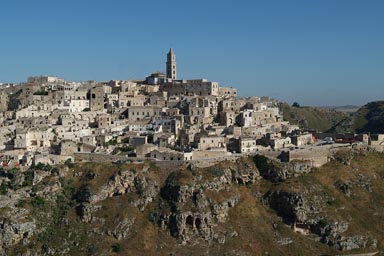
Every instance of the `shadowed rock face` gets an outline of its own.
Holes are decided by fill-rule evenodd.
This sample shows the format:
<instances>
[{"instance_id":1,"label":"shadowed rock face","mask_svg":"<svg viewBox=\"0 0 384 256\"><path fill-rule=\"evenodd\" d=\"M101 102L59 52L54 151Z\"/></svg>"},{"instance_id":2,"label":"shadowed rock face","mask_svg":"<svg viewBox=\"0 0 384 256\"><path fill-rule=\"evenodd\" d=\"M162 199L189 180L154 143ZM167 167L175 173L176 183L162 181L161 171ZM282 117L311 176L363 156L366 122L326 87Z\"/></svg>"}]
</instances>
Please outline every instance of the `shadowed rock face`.
<instances>
[{"instance_id":1,"label":"shadowed rock face","mask_svg":"<svg viewBox=\"0 0 384 256\"><path fill-rule=\"evenodd\" d=\"M321 201L315 201L309 200L308 196L303 193L299 192L283 191L270 191L264 196L264 200L269 204L272 209L276 210L278 214L282 216L284 220L287 224L302 223L311 224L316 223L318 218L318 214L320 210Z\"/></svg>"},{"instance_id":2,"label":"shadowed rock face","mask_svg":"<svg viewBox=\"0 0 384 256\"><path fill-rule=\"evenodd\" d=\"M296 177L309 173L312 169L312 165L311 161L305 160L295 160L288 163L278 163L271 161L270 162L269 167L263 175L264 178L274 182L281 182L286 180L290 178Z\"/></svg>"},{"instance_id":3,"label":"shadowed rock face","mask_svg":"<svg viewBox=\"0 0 384 256\"><path fill-rule=\"evenodd\" d=\"M1 243L0 250L1 253L1 248L5 248L16 244L20 242L28 242L28 239L33 236L36 228L36 223L32 221L33 222L21 222L26 220L20 216L15 217L11 219L13 220L8 219L4 219L0 220L0 239Z\"/></svg>"},{"instance_id":4,"label":"shadowed rock face","mask_svg":"<svg viewBox=\"0 0 384 256\"><path fill-rule=\"evenodd\" d=\"M283 218L284 222L294 227L300 227L301 232L306 234L311 233L319 236L321 241L340 250L346 251L354 249L365 248L370 248L375 249L377 245L377 240L368 236L360 235L356 235L348 236L343 234L350 228L348 222L344 221L334 221L330 219L322 212L322 208L330 198L314 187L313 191L303 191L297 192L286 190L269 191L264 197L263 200Z\"/></svg>"},{"instance_id":5,"label":"shadowed rock face","mask_svg":"<svg viewBox=\"0 0 384 256\"><path fill-rule=\"evenodd\" d=\"M166 200L171 210L170 214L159 213L160 217L159 225L170 230L170 233L177 238L182 244L191 243L195 243L197 239L202 239L208 241L215 239L219 234L215 233L214 228L217 223L222 223L226 221L230 208L235 207L238 203L240 199L240 195L233 195L220 201L213 200L206 195L207 191L219 192L230 188L233 183L246 184L251 184L260 179L259 171L250 162L240 165L241 168L235 168L232 164L223 169L215 169L211 172L217 176L210 180L202 180L199 175L193 176L186 174L182 175L173 171L168 177L165 185L161 190L161 197ZM183 184L180 184L180 179L182 179ZM193 211L189 210L193 206Z\"/></svg>"},{"instance_id":6,"label":"shadowed rock face","mask_svg":"<svg viewBox=\"0 0 384 256\"><path fill-rule=\"evenodd\" d=\"M194 174L195 169L174 171L169 174L164 184L161 188L150 177L147 169L139 173L130 171L122 170L112 176L108 182L94 192L87 186L81 186L75 197L80 204L77 211L83 222L92 223L103 223L104 219L93 217L101 209L97 204L108 198L133 193L137 194L138 198L130 202L130 205L137 207L143 212L147 205L160 195L162 199L159 209L151 212L150 218L161 228L167 230L183 244L190 243L196 243L200 240L211 241L220 236L215 230L215 226L219 223L224 223L227 219L229 210L237 205L241 196L233 193L230 197L219 200L214 200L206 195L207 190L218 194L222 191L230 190L232 184L252 184L261 178L259 172L251 160L229 163L224 167L209 169L205 173L200 170ZM121 225L117 225L115 229L106 231L108 235L120 238L127 236L128 230L124 233L118 231ZM201 175L208 175L205 179Z\"/></svg>"}]
</instances>

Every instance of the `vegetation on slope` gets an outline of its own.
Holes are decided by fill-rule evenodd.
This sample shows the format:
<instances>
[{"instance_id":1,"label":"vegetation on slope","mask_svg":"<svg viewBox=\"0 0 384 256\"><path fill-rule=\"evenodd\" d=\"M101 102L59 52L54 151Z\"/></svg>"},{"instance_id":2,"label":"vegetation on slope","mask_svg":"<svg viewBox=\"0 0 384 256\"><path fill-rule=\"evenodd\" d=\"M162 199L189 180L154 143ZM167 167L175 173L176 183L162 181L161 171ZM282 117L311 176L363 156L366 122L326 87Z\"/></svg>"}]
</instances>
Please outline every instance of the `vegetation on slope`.
<instances>
[{"instance_id":1,"label":"vegetation on slope","mask_svg":"<svg viewBox=\"0 0 384 256\"><path fill-rule=\"evenodd\" d=\"M288 121L292 124L299 125L300 128L307 129L313 129L319 132L324 132L330 129L335 125L348 117L348 115L344 113L335 110L316 107L309 107L291 106L286 103L281 103L279 106L283 114L284 120Z\"/></svg>"},{"instance_id":2,"label":"vegetation on slope","mask_svg":"<svg viewBox=\"0 0 384 256\"><path fill-rule=\"evenodd\" d=\"M330 129L330 132L344 133L348 132L367 133L384 133L384 101L377 101L375 102L371 102L367 104L362 107L356 112L351 116L343 120L336 125Z\"/></svg>"},{"instance_id":3,"label":"vegetation on slope","mask_svg":"<svg viewBox=\"0 0 384 256\"><path fill-rule=\"evenodd\" d=\"M351 249L350 254L384 250L384 232L382 228L384 216L384 155L377 153L356 154L349 165L333 161L309 173L295 176L282 181L263 179L255 173L254 160L260 168L268 168L265 158L244 158L235 163L223 162L208 168L184 167L156 168L145 163L138 165L129 164L115 165L110 163L96 164L76 164L72 170L65 167L44 177L40 182L26 183L21 187L13 186L20 178L17 173L13 177L4 172L10 180L4 199L14 193L30 193L30 197L19 201L15 207L18 212L31 211L27 221L35 220L37 226L31 237L27 236L17 244L7 247L7 255L31 254L44 255L64 254L69 255L266 255L333 255L340 254L338 247L347 248L342 239L366 237L371 239L366 248ZM212 230L206 233L198 229L200 222L195 223L197 232L193 233L187 223L183 230L168 229L164 217L174 214L177 218L169 221L176 221L185 214L209 217L211 212L219 221L212 222ZM294 215L307 208L309 212L297 215L311 230L307 236L293 231ZM338 237L326 229L330 224L348 222L348 229ZM287 201L289 205L275 203L271 201L277 195L297 196L297 200ZM5 224L10 209L0 207L0 215ZM179 243L180 236L190 235L192 239L184 246ZM310 222L309 214L316 214L315 222ZM239 198L237 204L227 200L234 197ZM204 234L212 235L212 240L207 241ZM223 209L228 209L228 216L223 215ZM339 158L343 158L343 153L349 156L350 152L342 152ZM159 189L156 193L152 193L151 187ZM59 183L61 189L54 192ZM379 242L373 246L374 238ZM315 230L321 226L323 231ZM297 208L291 208L298 202Z\"/></svg>"}]
</instances>

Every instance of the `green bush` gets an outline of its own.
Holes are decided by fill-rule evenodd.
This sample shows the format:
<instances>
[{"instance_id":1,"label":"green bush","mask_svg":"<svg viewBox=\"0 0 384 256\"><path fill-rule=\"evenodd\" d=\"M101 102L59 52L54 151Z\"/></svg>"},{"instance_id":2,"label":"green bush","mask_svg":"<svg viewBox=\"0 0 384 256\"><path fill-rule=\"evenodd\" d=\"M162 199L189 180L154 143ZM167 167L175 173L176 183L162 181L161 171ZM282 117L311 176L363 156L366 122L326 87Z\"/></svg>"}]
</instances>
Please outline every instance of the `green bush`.
<instances>
[{"instance_id":1,"label":"green bush","mask_svg":"<svg viewBox=\"0 0 384 256\"><path fill-rule=\"evenodd\" d=\"M46 165L40 162L36 165L35 164L35 169L38 170L43 170L45 166Z\"/></svg>"},{"instance_id":2,"label":"green bush","mask_svg":"<svg viewBox=\"0 0 384 256\"><path fill-rule=\"evenodd\" d=\"M27 201L25 200L19 200L16 204L15 206L21 208L22 208L26 205Z\"/></svg>"},{"instance_id":3,"label":"green bush","mask_svg":"<svg viewBox=\"0 0 384 256\"><path fill-rule=\"evenodd\" d=\"M51 175L56 176L60 175L59 174L59 169L57 167L53 167L51 170Z\"/></svg>"},{"instance_id":4,"label":"green bush","mask_svg":"<svg viewBox=\"0 0 384 256\"><path fill-rule=\"evenodd\" d=\"M128 144L129 142L129 138L124 138L120 141L123 143L124 143Z\"/></svg>"},{"instance_id":5,"label":"green bush","mask_svg":"<svg viewBox=\"0 0 384 256\"><path fill-rule=\"evenodd\" d=\"M73 168L74 166L74 165L71 159L69 157L65 162L64 164L69 168Z\"/></svg>"},{"instance_id":6,"label":"green bush","mask_svg":"<svg viewBox=\"0 0 384 256\"><path fill-rule=\"evenodd\" d=\"M267 157L258 154L253 157L253 160L261 175L265 174L269 169L270 167L269 160Z\"/></svg>"},{"instance_id":7,"label":"green bush","mask_svg":"<svg viewBox=\"0 0 384 256\"><path fill-rule=\"evenodd\" d=\"M121 151L124 152L132 152L134 149L135 148L129 145L124 145L120 147L117 148Z\"/></svg>"},{"instance_id":8,"label":"green bush","mask_svg":"<svg viewBox=\"0 0 384 256\"><path fill-rule=\"evenodd\" d=\"M150 160L149 165L151 169L159 170L159 168L156 164L156 163L151 161Z\"/></svg>"},{"instance_id":9,"label":"green bush","mask_svg":"<svg viewBox=\"0 0 384 256\"><path fill-rule=\"evenodd\" d=\"M76 188L73 184L73 180L71 179L65 179L64 177L60 177L59 180L60 183L63 188L63 195L68 198L72 199L74 196L76 192Z\"/></svg>"},{"instance_id":10,"label":"green bush","mask_svg":"<svg viewBox=\"0 0 384 256\"><path fill-rule=\"evenodd\" d=\"M62 195L58 195L56 199L56 209L55 207L53 211L54 217L54 222L57 224L61 224L63 220L63 219L67 214L69 210L71 207L71 200Z\"/></svg>"},{"instance_id":11,"label":"green bush","mask_svg":"<svg viewBox=\"0 0 384 256\"><path fill-rule=\"evenodd\" d=\"M148 216L149 220L155 224L157 224L159 220L160 217L158 213L156 212L150 212Z\"/></svg>"},{"instance_id":12,"label":"green bush","mask_svg":"<svg viewBox=\"0 0 384 256\"><path fill-rule=\"evenodd\" d=\"M6 195L8 190L8 185L6 183L2 183L0 186L0 195Z\"/></svg>"},{"instance_id":13,"label":"green bush","mask_svg":"<svg viewBox=\"0 0 384 256\"><path fill-rule=\"evenodd\" d=\"M45 205L45 203L46 203L44 198L41 197L37 197L35 198L31 201L31 205L35 208L39 208Z\"/></svg>"},{"instance_id":14,"label":"green bush","mask_svg":"<svg viewBox=\"0 0 384 256\"><path fill-rule=\"evenodd\" d=\"M299 103L295 102L292 104L292 107L300 108L301 107Z\"/></svg>"},{"instance_id":15,"label":"green bush","mask_svg":"<svg viewBox=\"0 0 384 256\"><path fill-rule=\"evenodd\" d=\"M23 187L27 186L31 186L33 185L33 181L34 175L33 171L26 171L24 174L24 178Z\"/></svg>"},{"instance_id":16,"label":"green bush","mask_svg":"<svg viewBox=\"0 0 384 256\"><path fill-rule=\"evenodd\" d=\"M117 138L113 138L106 143L108 145L117 145Z\"/></svg>"},{"instance_id":17,"label":"green bush","mask_svg":"<svg viewBox=\"0 0 384 256\"><path fill-rule=\"evenodd\" d=\"M91 191L91 187L88 185L82 185L75 195L74 196L75 199L79 202L88 202L90 198L92 193Z\"/></svg>"},{"instance_id":18,"label":"green bush","mask_svg":"<svg viewBox=\"0 0 384 256\"><path fill-rule=\"evenodd\" d=\"M112 245L112 251L118 253L119 251L120 253L122 249L120 244L116 244Z\"/></svg>"},{"instance_id":19,"label":"green bush","mask_svg":"<svg viewBox=\"0 0 384 256\"><path fill-rule=\"evenodd\" d=\"M11 169L8 171L8 174L14 175L19 172L19 169L15 167Z\"/></svg>"},{"instance_id":20,"label":"green bush","mask_svg":"<svg viewBox=\"0 0 384 256\"><path fill-rule=\"evenodd\" d=\"M49 241L50 241L54 234L53 229L50 227L47 228L42 232L38 234L37 239L38 242L43 243Z\"/></svg>"},{"instance_id":21,"label":"green bush","mask_svg":"<svg viewBox=\"0 0 384 256\"><path fill-rule=\"evenodd\" d=\"M40 90L35 92L34 91L33 95L48 95L48 92L43 89Z\"/></svg>"},{"instance_id":22,"label":"green bush","mask_svg":"<svg viewBox=\"0 0 384 256\"><path fill-rule=\"evenodd\" d=\"M36 165L32 165L30 169L39 170L47 171L51 171L52 167L51 165L47 164L45 164L40 162Z\"/></svg>"},{"instance_id":23,"label":"green bush","mask_svg":"<svg viewBox=\"0 0 384 256\"><path fill-rule=\"evenodd\" d=\"M224 171L223 169L215 168L213 169L211 169L209 170L212 175L216 177L219 177L224 175Z\"/></svg>"}]
</instances>

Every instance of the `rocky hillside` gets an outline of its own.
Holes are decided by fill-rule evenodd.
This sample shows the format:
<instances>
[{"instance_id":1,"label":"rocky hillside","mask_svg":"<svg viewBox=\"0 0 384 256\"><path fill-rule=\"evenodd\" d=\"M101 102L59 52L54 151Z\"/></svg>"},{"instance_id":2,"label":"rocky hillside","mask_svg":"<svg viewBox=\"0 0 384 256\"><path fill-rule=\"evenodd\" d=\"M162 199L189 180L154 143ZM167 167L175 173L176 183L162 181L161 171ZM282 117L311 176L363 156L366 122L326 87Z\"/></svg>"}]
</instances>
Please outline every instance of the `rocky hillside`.
<instances>
[{"instance_id":1,"label":"rocky hillside","mask_svg":"<svg viewBox=\"0 0 384 256\"><path fill-rule=\"evenodd\" d=\"M372 133L384 133L384 101L378 101L372 102L367 104L362 107L356 112L349 117L343 120L336 125L330 129L330 132L345 133L345 132Z\"/></svg>"},{"instance_id":2,"label":"rocky hillside","mask_svg":"<svg viewBox=\"0 0 384 256\"><path fill-rule=\"evenodd\" d=\"M324 132L330 129L343 120L345 120L349 115L343 112L331 109L322 108L318 107L295 107L291 106L286 103L280 103L279 106L283 113L283 118L293 124L299 125L302 129L313 129L319 132Z\"/></svg>"},{"instance_id":3,"label":"rocky hillside","mask_svg":"<svg viewBox=\"0 0 384 256\"><path fill-rule=\"evenodd\" d=\"M0 255L326 255L336 255L346 251L353 253L384 251L384 168L384 155L376 153L342 151L333 156L333 161L318 169L312 169L307 161L295 161L288 164L277 163L262 156L244 157L235 162L222 162L209 168L199 168L193 165L160 167L151 163L134 164L84 163L53 168L44 164L23 171L15 169L0 171Z\"/></svg>"}]
</instances>

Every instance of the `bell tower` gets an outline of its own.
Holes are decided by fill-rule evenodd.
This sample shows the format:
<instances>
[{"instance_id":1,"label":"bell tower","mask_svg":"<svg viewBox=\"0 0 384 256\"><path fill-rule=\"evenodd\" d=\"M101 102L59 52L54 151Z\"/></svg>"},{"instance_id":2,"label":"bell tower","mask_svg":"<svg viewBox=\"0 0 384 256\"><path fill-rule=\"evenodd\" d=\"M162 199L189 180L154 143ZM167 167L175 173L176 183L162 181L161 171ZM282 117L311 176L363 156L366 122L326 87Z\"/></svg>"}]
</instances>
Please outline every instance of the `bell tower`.
<instances>
[{"instance_id":1,"label":"bell tower","mask_svg":"<svg viewBox=\"0 0 384 256\"><path fill-rule=\"evenodd\" d=\"M171 47L167 55L166 70L166 77L175 80L177 79L177 70L176 59L176 55L172 49Z\"/></svg>"}]
</instances>

